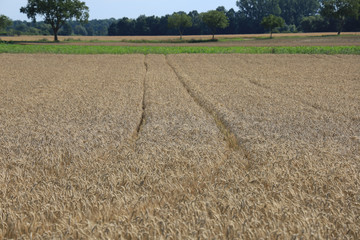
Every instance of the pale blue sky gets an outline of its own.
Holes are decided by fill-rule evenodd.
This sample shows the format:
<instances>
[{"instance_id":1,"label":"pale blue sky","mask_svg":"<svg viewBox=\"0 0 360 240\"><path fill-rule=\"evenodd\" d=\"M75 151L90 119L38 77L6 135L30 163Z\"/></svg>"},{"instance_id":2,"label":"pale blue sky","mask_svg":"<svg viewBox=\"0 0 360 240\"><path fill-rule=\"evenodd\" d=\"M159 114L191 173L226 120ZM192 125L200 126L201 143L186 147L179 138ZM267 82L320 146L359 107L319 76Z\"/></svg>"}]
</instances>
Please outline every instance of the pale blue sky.
<instances>
[{"instance_id":1,"label":"pale blue sky","mask_svg":"<svg viewBox=\"0 0 360 240\"><path fill-rule=\"evenodd\" d=\"M90 9L90 19L105 19L112 18L118 19L123 17L136 18L143 13L147 16L162 16L166 14L170 14L174 12L181 11L190 12L188 11L196 10L199 12L204 12L210 10L214 10L219 6L223 6L227 9L234 8L237 12L236 0L84 0ZM4 14L14 20L28 20L25 14L20 13L19 8L27 5L27 0L0 0L0 15Z\"/></svg>"}]
</instances>

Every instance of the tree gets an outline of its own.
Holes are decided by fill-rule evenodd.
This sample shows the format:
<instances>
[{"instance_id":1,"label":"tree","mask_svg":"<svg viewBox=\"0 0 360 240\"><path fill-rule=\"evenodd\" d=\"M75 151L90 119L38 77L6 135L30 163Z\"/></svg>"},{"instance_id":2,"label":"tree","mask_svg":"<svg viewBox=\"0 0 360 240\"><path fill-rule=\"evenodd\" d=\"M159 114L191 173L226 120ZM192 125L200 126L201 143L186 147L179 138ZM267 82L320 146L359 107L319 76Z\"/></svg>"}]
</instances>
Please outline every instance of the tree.
<instances>
[{"instance_id":1,"label":"tree","mask_svg":"<svg viewBox=\"0 0 360 240\"><path fill-rule=\"evenodd\" d=\"M213 36L212 38L214 41L216 30L219 28L226 28L229 24L229 22L224 12L216 11L217 10L212 10L201 14L202 21L209 27L211 31Z\"/></svg>"},{"instance_id":2,"label":"tree","mask_svg":"<svg viewBox=\"0 0 360 240\"><path fill-rule=\"evenodd\" d=\"M300 27L303 32L322 32L333 31L328 27L332 27L332 25L328 20L323 17L319 15L315 15L315 16L304 17L301 21L300 23Z\"/></svg>"},{"instance_id":3,"label":"tree","mask_svg":"<svg viewBox=\"0 0 360 240\"><path fill-rule=\"evenodd\" d=\"M150 29L147 22L147 17L145 15L141 15L136 19L135 24L135 29L136 35L150 35Z\"/></svg>"},{"instance_id":4,"label":"tree","mask_svg":"<svg viewBox=\"0 0 360 240\"><path fill-rule=\"evenodd\" d=\"M233 34L237 32L238 31L237 26L238 26L237 15L234 9L232 7L227 13L226 11L226 15L229 21L229 26L225 29L227 30L226 33L229 34Z\"/></svg>"},{"instance_id":5,"label":"tree","mask_svg":"<svg viewBox=\"0 0 360 240\"><path fill-rule=\"evenodd\" d=\"M125 17L121 19L120 19L116 25L116 29L117 33L114 35L134 35L135 33L135 24L136 24L134 20Z\"/></svg>"},{"instance_id":6,"label":"tree","mask_svg":"<svg viewBox=\"0 0 360 240\"><path fill-rule=\"evenodd\" d=\"M284 19L282 18L271 14L271 15L268 16L263 18L261 24L263 27L270 30L270 38L272 38L273 29L277 27L283 27L285 23Z\"/></svg>"},{"instance_id":7,"label":"tree","mask_svg":"<svg viewBox=\"0 0 360 240\"><path fill-rule=\"evenodd\" d=\"M74 30L74 34L76 35L87 36L87 31L85 27L81 25L76 25L78 26L75 26Z\"/></svg>"},{"instance_id":8,"label":"tree","mask_svg":"<svg viewBox=\"0 0 360 240\"><path fill-rule=\"evenodd\" d=\"M182 12L180 13L175 13L168 17L168 27L170 28L174 28L178 31L180 35L180 39L182 39L183 31L184 33L185 28L188 28L192 26L192 18L186 14Z\"/></svg>"},{"instance_id":9,"label":"tree","mask_svg":"<svg viewBox=\"0 0 360 240\"><path fill-rule=\"evenodd\" d=\"M281 15L281 10L279 4L279 0L239 0L235 2L239 9L240 18L239 20L243 23L239 24L240 28L244 29L243 31L250 33L260 33L264 31L260 24L263 18L271 14L276 15Z\"/></svg>"},{"instance_id":10,"label":"tree","mask_svg":"<svg viewBox=\"0 0 360 240\"><path fill-rule=\"evenodd\" d=\"M36 20L36 15L44 16L44 22L51 25L52 29L54 33L54 41L58 41L58 31L64 24L68 20L76 19L78 21L83 22L87 22L89 15L89 8L84 4L86 3L79 0L28 0L28 3L26 7L21 7L20 12L25 14L35 22Z\"/></svg>"},{"instance_id":11,"label":"tree","mask_svg":"<svg viewBox=\"0 0 360 240\"><path fill-rule=\"evenodd\" d=\"M62 27L59 32L60 35L67 36L71 36L73 33L73 29L70 23L66 22Z\"/></svg>"},{"instance_id":12,"label":"tree","mask_svg":"<svg viewBox=\"0 0 360 240\"><path fill-rule=\"evenodd\" d=\"M0 15L0 30L6 30L7 27L12 25L12 21L6 16L4 15Z\"/></svg>"},{"instance_id":13,"label":"tree","mask_svg":"<svg viewBox=\"0 0 360 240\"><path fill-rule=\"evenodd\" d=\"M154 16L148 16L146 21L149 28L150 29L149 34L152 35L159 35L159 28L160 18L153 15Z\"/></svg>"},{"instance_id":14,"label":"tree","mask_svg":"<svg viewBox=\"0 0 360 240\"><path fill-rule=\"evenodd\" d=\"M279 6L281 10L281 12L280 16L284 19L287 24L294 24L298 26L299 26L301 22L304 17L314 16L318 11L320 7L320 5L319 0L279 0Z\"/></svg>"},{"instance_id":15,"label":"tree","mask_svg":"<svg viewBox=\"0 0 360 240\"><path fill-rule=\"evenodd\" d=\"M237 3L236 4L239 8L241 13L244 13L246 17L250 18L250 19L260 23L260 22L263 18L263 17L267 16L271 14L276 15L280 15L281 11L279 4L279 0L239 0L235 2Z\"/></svg>"},{"instance_id":16,"label":"tree","mask_svg":"<svg viewBox=\"0 0 360 240\"><path fill-rule=\"evenodd\" d=\"M192 21L192 27L190 27L187 31L189 34L194 35L200 35L204 34L204 27L202 26L206 25L202 22L201 17L201 15L195 10L192 11L187 14L191 17Z\"/></svg>"},{"instance_id":17,"label":"tree","mask_svg":"<svg viewBox=\"0 0 360 240\"><path fill-rule=\"evenodd\" d=\"M341 32L345 23L346 18L349 17L353 17L358 18L359 14L360 6L360 0L322 0L321 5L321 10L320 12L322 16L329 18L333 18L337 20L338 22L338 34L339 36Z\"/></svg>"}]
</instances>

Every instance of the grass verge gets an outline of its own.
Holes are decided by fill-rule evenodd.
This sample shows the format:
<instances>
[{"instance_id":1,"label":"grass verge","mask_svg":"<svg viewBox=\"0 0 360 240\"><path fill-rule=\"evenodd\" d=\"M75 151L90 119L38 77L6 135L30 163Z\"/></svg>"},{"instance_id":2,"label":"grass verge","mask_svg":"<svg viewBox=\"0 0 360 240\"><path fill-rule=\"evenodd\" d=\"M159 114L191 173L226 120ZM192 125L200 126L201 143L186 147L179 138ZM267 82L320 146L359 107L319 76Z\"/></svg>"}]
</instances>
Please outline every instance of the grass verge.
<instances>
[{"instance_id":1,"label":"grass verge","mask_svg":"<svg viewBox=\"0 0 360 240\"><path fill-rule=\"evenodd\" d=\"M353 54L360 55L360 46L312 46L280 47L219 47L189 46L173 46L169 47L161 46L84 46L62 45L28 45L6 44L0 44L0 53L29 53L33 54L36 53L59 54L168 54L191 53L229 53L264 54Z\"/></svg>"},{"instance_id":2,"label":"grass verge","mask_svg":"<svg viewBox=\"0 0 360 240\"><path fill-rule=\"evenodd\" d=\"M348 34L336 35L331 35L311 36L303 36L299 35L279 36L273 35L273 38L271 39L270 37L270 33L269 35L252 37L248 37L248 36L240 38L238 37L234 37L236 38L231 37L227 38L227 37L218 39L219 42L237 42L241 41L258 40L265 40L283 39L310 39L319 38L317 39L326 38L359 38L359 35Z\"/></svg>"}]
</instances>

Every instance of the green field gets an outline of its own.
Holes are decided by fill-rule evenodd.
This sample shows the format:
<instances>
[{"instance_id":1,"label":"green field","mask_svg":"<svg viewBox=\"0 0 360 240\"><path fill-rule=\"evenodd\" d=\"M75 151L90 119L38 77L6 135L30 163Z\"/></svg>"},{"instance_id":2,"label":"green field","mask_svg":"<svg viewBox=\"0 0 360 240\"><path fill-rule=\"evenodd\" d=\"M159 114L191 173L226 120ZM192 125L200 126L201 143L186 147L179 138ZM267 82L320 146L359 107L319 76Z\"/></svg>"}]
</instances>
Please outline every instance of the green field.
<instances>
[{"instance_id":1,"label":"green field","mask_svg":"<svg viewBox=\"0 0 360 240\"><path fill-rule=\"evenodd\" d=\"M360 54L360 46L297 46L275 47L243 47L239 46L231 47L224 47L216 46L212 47L200 46L126 46L84 46L62 45L23 45L2 43L0 46L0 53L30 53L32 54L37 53L60 54L168 54L191 53L233 53L256 54L322 54Z\"/></svg>"}]
</instances>

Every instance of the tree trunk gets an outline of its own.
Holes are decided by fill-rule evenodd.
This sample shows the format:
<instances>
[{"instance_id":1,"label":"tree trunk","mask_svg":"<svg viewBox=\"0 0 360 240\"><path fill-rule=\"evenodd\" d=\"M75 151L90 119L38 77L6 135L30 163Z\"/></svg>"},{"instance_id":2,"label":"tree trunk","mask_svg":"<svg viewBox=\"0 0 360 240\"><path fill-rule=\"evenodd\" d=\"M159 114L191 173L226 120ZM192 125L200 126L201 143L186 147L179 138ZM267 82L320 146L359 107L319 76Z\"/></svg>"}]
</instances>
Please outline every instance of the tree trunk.
<instances>
[{"instance_id":1,"label":"tree trunk","mask_svg":"<svg viewBox=\"0 0 360 240\"><path fill-rule=\"evenodd\" d=\"M272 30L270 30L270 39L272 39Z\"/></svg>"},{"instance_id":2,"label":"tree trunk","mask_svg":"<svg viewBox=\"0 0 360 240\"><path fill-rule=\"evenodd\" d=\"M52 29L53 27L54 37L54 41L56 42L60 41L58 39L58 32L60 28L60 26L53 26Z\"/></svg>"},{"instance_id":3,"label":"tree trunk","mask_svg":"<svg viewBox=\"0 0 360 240\"><path fill-rule=\"evenodd\" d=\"M212 40L215 40L215 33L213 33Z\"/></svg>"},{"instance_id":4,"label":"tree trunk","mask_svg":"<svg viewBox=\"0 0 360 240\"><path fill-rule=\"evenodd\" d=\"M337 35L340 35L341 31L342 32L344 24L345 24L345 17L342 17L340 20L338 31Z\"/></svg>"},{"instance_id":5,"label":"tree trunk","mask_svg":"<svg viewBox=\"0 0 360 240\"><path fill-rule=\"evenodd\" d=\"M57 42L58 42L58 32L56 31L54 31L54 41Z\"/></svg>"}]
</instances>

